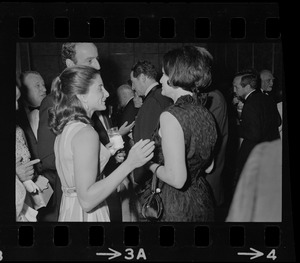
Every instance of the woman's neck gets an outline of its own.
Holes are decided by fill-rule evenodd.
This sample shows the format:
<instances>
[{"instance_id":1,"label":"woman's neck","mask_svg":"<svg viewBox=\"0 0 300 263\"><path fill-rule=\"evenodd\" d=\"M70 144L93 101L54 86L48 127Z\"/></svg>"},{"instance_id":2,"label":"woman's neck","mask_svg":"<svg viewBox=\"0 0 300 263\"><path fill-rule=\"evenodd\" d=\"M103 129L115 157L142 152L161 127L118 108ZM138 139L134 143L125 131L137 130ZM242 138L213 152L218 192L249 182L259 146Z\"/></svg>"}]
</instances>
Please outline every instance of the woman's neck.
<instances>
[{"instance_id":1,"label":"woman's neck","mask_svg":"<svg viewBox=\"0 0 300 263\"><path fill-rule=\"evenodd\" d=\"M186 95L191 95L192 97L193 93L189 91L187 91L181 88L177 88L176 92L174 94L173 98L172 98L175 104L178 99L179 98Z\"/></svg>"}]
</instances>

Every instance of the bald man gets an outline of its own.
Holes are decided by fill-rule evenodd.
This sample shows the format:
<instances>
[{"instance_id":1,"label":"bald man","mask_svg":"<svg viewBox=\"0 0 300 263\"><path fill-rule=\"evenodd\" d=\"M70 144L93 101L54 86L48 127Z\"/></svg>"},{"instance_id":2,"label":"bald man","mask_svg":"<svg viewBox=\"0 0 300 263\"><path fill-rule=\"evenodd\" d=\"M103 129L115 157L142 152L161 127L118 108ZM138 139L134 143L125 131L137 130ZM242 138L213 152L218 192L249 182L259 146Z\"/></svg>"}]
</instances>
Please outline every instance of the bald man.
<instances>
[{"instance_id":1,"label":"bald man","mask_svg":"<svg viewBox=\"0 0 300 263\"><path fill-rule=\"evenodd\" d=\"M261 86L261 90L264 94L269 95L269 94L272 90L274 82L274 77L270 70L263 70L260 72Z\"/></svg>"},{"instance_id":2,"label":"bald man","mask_svg":"<svg viewBox=\"0 0 300 263\"><path fill-rule=\"evenodd\" d=\"M123 84L117 88L117 94L119 102L119 111L117 119L118 126L119 126L127 121L128 123L132 123L135 119L139 109L142 105L142 98L136 95L132 88L129 84ZM123 137L125 144L125 150L127 154L130 148L130 136L133 136L129 134L128 134L123 136Z\"/></svg>"}]
</instances>

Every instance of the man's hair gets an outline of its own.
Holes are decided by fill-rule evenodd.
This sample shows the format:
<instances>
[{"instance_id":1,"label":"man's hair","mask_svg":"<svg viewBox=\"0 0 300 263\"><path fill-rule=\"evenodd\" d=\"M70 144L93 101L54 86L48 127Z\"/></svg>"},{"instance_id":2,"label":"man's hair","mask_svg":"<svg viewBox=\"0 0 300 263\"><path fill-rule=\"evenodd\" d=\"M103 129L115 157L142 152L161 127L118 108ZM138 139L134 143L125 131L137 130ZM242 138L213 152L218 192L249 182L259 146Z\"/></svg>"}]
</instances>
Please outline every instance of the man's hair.
<instances>
[{"instance_id":1,"label":"man's hair","mask_svg":"<svg viewBox=\"0 0 300 263\"><path fill-rule=\"evenodd\" d=\"M21 85L24 85L26 77L30 74L32 74L40 76L42 75L40 73L36 71L28 70L29 71L25 71L20 74L20 77Z\"/></svg>"},{"instance_id":2,"label":"man's hair","mask_svg":"<svg viewBox=\"0 0 300 263\"><path fill-rule=\"evenodd\" d=\"M142 74L143 74L149 78L156 80L157 74L157 72L154 65L150 62L145 60L144 61L140 60L131 68L131 70L133 73L133 77L136 78Z\"/></svg>"},{"instance_id":3,"label":"man's hair","mask_svg":"<svg viewBox=\"0 0 300 263\"><path fill-rule=\"evenodd\" d=\"M122 85L117 88L117 95L120 103L121 103L125 100L129 100L127 99L131 97L134 96L134 92L131 87L131 86L126 83Z\"/></svg>"},{"instance_id":4,"label":"man's hair","mask_svg":"<svg viewBox=\"0 0 300 263\"><path fill-rule=\"evenodd\" d=\"M264 70L261 70L259 76L260 74L260 78L263 74L268 73L270 74L273 75L271 71L266 69L262 69Z\"/></svg>"},{"instance_id":5,"label":"man's hair","mask_svg":"<svg viewBox=\"0 0 300 263\"><path fill-rule=\"evenodd\" d=\"M75 51L76 45L79 43L71 43L67 42L69 43L63 43L61 51L61 56L62 62L66 67L66 60L69 59L73 61L75 65L77 63L76 56L76 49Z\"/></svg>"},{"instance_id":6,"label":"man's hair","mask_svg":"<svg viewBox=\"0 0 300 263\"><path fill-rule=\"evenodd\" d=\"M249 84L252 89L257 89L259 81L258 74L256 70L252 69L248 69L240 71L235 74L234 78L237 77L241 76L241 81L240 83L242 87L248 86Z\"/></svg>"},{"instance_id":7,"label":"man's hair","mask_svg":"<svg viewBox=\"0 0 300 263\"><path fill-rule=\"evenodd\" d=\"M123 84L117 88L117 92L123 92L134 93L130 85L126 83L127 84Z\"/></svg>"}]
</instances>

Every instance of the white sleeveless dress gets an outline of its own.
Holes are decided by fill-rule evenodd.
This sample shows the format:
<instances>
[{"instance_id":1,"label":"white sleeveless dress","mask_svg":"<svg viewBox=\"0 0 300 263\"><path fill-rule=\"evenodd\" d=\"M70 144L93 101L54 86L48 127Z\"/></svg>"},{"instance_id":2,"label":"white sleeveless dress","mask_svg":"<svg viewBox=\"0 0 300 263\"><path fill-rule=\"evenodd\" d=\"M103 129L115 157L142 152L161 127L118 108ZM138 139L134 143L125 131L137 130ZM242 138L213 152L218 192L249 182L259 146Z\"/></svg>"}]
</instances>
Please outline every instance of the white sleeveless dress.
<instances>
[{"instance_id":1,"label":"white sleeveless dress","mask_svg":"<svg viewBox=\"0 0 300 263\"><path fill-rule=\"evenodd\" d=\"M67 125L66 125L62 133L56 137L54 146L56 165L57 171L61 181L62 189L63 193L60 208L60 212L58 221L79 222L109 222L110 220L108 207L105 201L100 204L90 212L85 212L82 208L77 197L74 174L74 170L73 155L71 145L72 138L83 128L88 125L81 122L73 122ZM110 156L109 151L102 145L100 145L100 165L102 171Z\"/></svg>"}]
</instances>

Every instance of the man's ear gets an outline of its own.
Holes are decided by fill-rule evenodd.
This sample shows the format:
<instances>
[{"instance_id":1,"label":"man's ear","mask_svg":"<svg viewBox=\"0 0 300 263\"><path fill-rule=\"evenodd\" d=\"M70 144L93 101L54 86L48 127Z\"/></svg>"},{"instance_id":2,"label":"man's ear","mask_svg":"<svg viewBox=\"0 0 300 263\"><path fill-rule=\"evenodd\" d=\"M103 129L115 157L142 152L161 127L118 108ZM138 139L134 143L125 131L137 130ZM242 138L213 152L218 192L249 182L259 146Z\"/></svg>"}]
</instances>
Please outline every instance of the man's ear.
<instances>
[{"instance_id":1,"label":"man's ear","mask_svg":"<svg viewBox=\"0 0 300 263\"><path fill-rule=\"evenodd\" d=\"M244 87L245 89L246 90L251 91L251 87L250 84L248 84Z\"/></svg>"},{"instance_id":2,"label":"man's ear","mask_svg":"<svg viewBox=\"0 0 300 263\"><path fill-rule=\"evenodd\" d=\"M144 83L146 80L146 75L142 73L141 72L140 77L141 81Z\"/></svg>"},{"instance_id":3,"label":"man's ear","mask_svg":"<svg viewBox=\"0 0 300 263\"><path fill-rule=\"evenodd\" d=\"M75 63L70 59L66 59L66 65L67 67L71 67L75 65Z\"/></svg>"}]
</instances>

